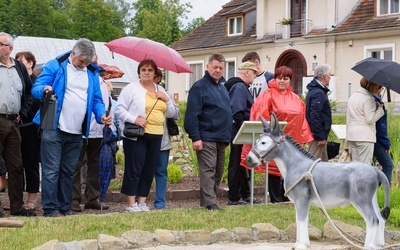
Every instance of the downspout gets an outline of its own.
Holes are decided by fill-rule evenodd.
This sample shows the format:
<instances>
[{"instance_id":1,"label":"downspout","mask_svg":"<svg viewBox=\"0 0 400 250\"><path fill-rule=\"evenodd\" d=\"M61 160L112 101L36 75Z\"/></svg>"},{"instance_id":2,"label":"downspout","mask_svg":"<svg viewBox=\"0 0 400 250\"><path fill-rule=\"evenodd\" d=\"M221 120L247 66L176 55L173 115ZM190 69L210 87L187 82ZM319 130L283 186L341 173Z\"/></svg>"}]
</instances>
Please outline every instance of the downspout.
<instances>
[{"instance_id":1,"label":"downspout","mask_svg":"<svg viewBox=\"0 0 400 250\"><path fill-rule=\"evenodd\" d=\"M335 0L335 16L334 25L336 26L338 22L338 18L339 12L338 14L339 10L339 0Z\"/></svg>"}]
</instances>

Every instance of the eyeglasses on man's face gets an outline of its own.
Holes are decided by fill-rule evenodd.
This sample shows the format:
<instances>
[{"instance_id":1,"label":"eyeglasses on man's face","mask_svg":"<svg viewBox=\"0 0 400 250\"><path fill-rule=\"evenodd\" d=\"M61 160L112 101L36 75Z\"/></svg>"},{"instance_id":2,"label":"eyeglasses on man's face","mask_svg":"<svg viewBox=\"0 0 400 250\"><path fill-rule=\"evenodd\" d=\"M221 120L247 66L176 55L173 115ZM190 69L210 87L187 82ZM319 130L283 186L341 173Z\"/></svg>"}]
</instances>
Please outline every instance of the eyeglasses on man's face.
<instances>
[{"instance_id":1,"label":"eyeglasses on man's face","mask_svg":"<svg viewBox=\"0 0 400 250\"><path fill-rule=\"evenodd\" d=\"M12 45L2 43L1 41L0 43L0 47L6 46L10 46Z\"/></svg>"}]
</instances>

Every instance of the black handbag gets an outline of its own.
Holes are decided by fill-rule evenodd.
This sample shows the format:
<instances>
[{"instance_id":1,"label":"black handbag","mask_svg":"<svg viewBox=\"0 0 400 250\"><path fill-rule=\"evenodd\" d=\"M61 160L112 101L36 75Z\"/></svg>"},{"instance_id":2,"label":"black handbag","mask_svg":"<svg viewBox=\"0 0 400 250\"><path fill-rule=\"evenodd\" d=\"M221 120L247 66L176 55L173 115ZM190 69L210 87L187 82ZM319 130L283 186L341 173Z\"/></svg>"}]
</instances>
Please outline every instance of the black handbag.
<instances>
[{"instance_id":1,"label":"black handbag","mask_svg":"<svg viewBox=\"0 0 400 250\"><path fill-rule=\"evenodd\" d=\"M328 141L327 144L327 149L328 159L331 159L336 157L339 153L340 147L340 143L335 142L331 141Z\"/></svg>"},{"instance_id":2,"label":"black handbag","mask_svg":"<svg viewBox=\"0 0 400 250\"><path fill-rule=\"evenodd\" d=\"M124 127L123 133L125 137L131 138L140 137L144 135L144 128L140 126L130 122L125 122ZM146 121L147 119L151 113L158 101L158 99L157 99L149 113L146 117Z\"/></svg>"},{"instance_id":3,"label":"black handbag","mask_svg":"<svg viewBox=\"0 0 400 250\"><path fill-rule=\"evenodd\" d=\"M174 118L168 118L166 119L167 125L168 133L170 136L174 136L179 135L179 129L177 124Z\"/></svg>"},{"instance_id":4,"label":"black handbag","mask_svg":"<svg viewBox=\"0 0 400 250\"><path fill-rule=\"evenodd\" d=\"M131 138L134 137L140 137L144 135L144 128L140 126L129 122L125 122L124 131L123 130L124 136Z\"/></svg>"}]
</instances>

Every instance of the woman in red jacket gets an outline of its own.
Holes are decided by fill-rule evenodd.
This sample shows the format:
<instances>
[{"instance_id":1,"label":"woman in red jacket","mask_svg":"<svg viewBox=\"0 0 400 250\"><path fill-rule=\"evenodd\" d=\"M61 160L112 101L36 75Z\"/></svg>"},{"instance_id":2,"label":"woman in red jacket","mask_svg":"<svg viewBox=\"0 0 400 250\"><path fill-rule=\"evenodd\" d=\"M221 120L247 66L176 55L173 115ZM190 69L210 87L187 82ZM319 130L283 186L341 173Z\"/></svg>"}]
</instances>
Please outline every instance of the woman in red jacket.
<instances>
[{"instance_id":1,"label":"woman in red jacket","mask_svg":"<svg viewBox=\"0 0 400 250\"><path fill-rule=\"evenodd\" d=\"M287 123L283 133L289 135L297 142L302 145L303 145L313 140L308 124L305 118L305 105L301 98L293 92L290 83L292 75L292 70L284 65L275 70L274 79L269 81L269 89L263 92L255 101L251 109L250 120L253 121L259 121L261 114L265 119L270 120L270 113L273 112L276 114L279 121L286 121ZM280 172L275 162L270 160L268 171L268 187L271 203L288 201L288 198L284 196L283 180ZM248 168L245 159L252 146L247 144L243 146L241 166ZM265 166L259 166L254 170L260 172L265 172Z\"/></svg>"}]
</instances>

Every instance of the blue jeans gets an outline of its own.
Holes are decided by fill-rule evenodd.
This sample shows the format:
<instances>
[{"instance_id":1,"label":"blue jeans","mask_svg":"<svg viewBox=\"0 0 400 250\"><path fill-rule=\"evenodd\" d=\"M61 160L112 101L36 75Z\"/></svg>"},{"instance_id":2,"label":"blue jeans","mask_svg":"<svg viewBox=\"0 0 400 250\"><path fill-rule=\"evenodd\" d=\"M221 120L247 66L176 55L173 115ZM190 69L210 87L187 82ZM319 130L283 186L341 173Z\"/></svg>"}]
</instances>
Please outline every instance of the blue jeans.
<instances>
[{"instance_id":1,"label":"blue jeans","mask_svg":"<svg viewBox=\"0 0 400 250\"><path fill-rule=\"evenodd\" d=\"M67 215L72 213L72 195L73 179L79 156L82 146L82 135L72 134L67 133L57 130L57 131L46 129L44 129L42 134L41 143L41 156L42 178L42 203L44 212L43 216L51 216L59 212L59 213Z\"/></svg>"},{"instance_id":2,"label":"blue jeans","mask_svg":"<svg viewBox=\"0 0 400 250\"><path fill-rule=\"evenodd\" d=\"M168 177L167 169L168 165L169 157L170 150L163 150L165 151L160 151L155 173L156 195L154 205L155 208L164 208L166 205L165 197L167 185Z\"/></svg>"},{"instance_id":3,"label":"blue jeans","mask_svg":"<svg viewBox=\"0 0 400 250\"><path fill-rule=\"evenodd\" d=\"M378 146L380 145L375 144L373 156L376 157L376 158L382 167L382 170L384 174L385 174L389 181L390 184L392 179L393 162L390 156L387 152L384 147Z\"/></svg>"}]
</instances>

